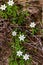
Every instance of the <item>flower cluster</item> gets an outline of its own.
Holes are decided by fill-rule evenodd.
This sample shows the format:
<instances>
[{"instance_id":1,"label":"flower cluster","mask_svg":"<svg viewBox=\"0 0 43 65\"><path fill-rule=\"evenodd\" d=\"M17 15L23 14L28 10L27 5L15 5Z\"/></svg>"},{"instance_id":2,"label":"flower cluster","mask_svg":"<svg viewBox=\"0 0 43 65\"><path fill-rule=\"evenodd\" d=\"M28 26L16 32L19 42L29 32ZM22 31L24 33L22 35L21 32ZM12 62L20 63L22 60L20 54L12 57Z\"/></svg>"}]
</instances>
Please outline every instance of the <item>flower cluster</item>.
<instances>
[{"instance_id":1,"label":"flower cluster","mask_svg":"<svg viewBox=\"0 0 43 65\"><path fill-rule=\"evenodd\" d=\"M21 40L19 41L24 41L25 37L25 36L20 34L19 39ZM14 36L16 36L17 32L15 31L13 31L12 34Z\"/></svg>"},{"instance_id":2,"label":"flower cluster","mask_svg":"<svg viewBox=\"0 0 43 65\"><path fill-rule=\"evenodd\" d=\"M10 6L13 6L14 4L13 0L10 0L6 3ZM8 7L4 4L5 5L1 5L0 9L3 11L4 10ZM36 25L33 21L30 25L31 28L34 28ZM20 37L24 37L25 36L23 36L19 35L21 36L19 37L21 41L21 39Z\"/></svg>"},{"instance_id":3,"label":"flower cluster","mask_svg":"<svg viewBox=\"0 0 43 65\"><path fill-rule=\"evenodd\" d=\"M13 0L9 0L9 2L7 2L8 5L13 6L14 3ZM7 7L5 4L3 5L1 5L0 9L3 10L5 10Z\"/></svg>"},{"instance_id":4,"label":"flower cluster","mask_svg":"<svg viewBox=\"0 0 43 65\"><path fill-rule=\"evenodd\" d=\"M23 59L28 60L29 59L29 55L27 54L23 55L23 52L19 50L18 52L17 50L17 56L20 56L18 57L23 56ZM19 37L18 37L20 41L24 41L24 40L26 37L22 34L21 36L21 33ZM17 34L16 30L15 32L14 30L12 33L13 36L16 36Z\"/></svg>"},{"instance_id":5,"label":"flower cluster","mask_svg":"<svg viewBox=\"0 0 43 65\"><path fill-rule=\"evenodd\" d=\"M23 55L23 52L19 50L18 52L17 50L17 56L20 56L18 57L23 56L24 61L25 60L28 60L29 59L29 55L27 54Z\"/></svg>"},{"instance_id":6,"label":"flower cluster","mask_svg":"<svg viewBox=\"0 0 43 65\"><path fill-rule=\"evenodd\" d=\"M20 12L20 14L17 13L18 12L18 7L16 5L15 6L13 0L10 0L7 2L7 4L4 4L0 6L0 9L2 11L2 14L3 14L3 12L4 12L4 15L6 15L6 18L8 16L9 19L10 17L14 17L11 19L14 23L17 22L17 25L19 23L19 24L22 23L24 21L24 18L25 16L24 16L24 13ZM26 37L25 36L24 34L19 34L19 36L16 31L14 31L12 32L12 35L14 39L14 43L12 44L13 50L11 51L17 54L16 55L14 59L15 59L16 57L23 57L24 60L29 60L30 59L30 55L25 53L24 55L23 52L21 51L22 49L21 48L24 48L22 46L20 46L22 42L24 42L24 41ZM36 23L35 22L31 22L29 26L30 26L30 28L32 28L33 31L32 32L34 33L34 31L36 32L36 30L34 30L35 29ZM28 14L27 11L25 12L26 17ZM15 54L13 55L13 53L12 54L13 57ZM4 12L4 10L7 10ZM14 51L14 48L15 48L15 51ZM14 64L14 65L17 65L17 64ZM21 63L20 65L22 65ZM16 19L18 19L16 20ZM14 6L13 5L14 5ZM13 6L13 7L12 6ZM13 8L14 7L14 8ZM5 12L6 12L6 13ZM25 51L25 50L24 50Z\"/></svg>"}]
</instances>

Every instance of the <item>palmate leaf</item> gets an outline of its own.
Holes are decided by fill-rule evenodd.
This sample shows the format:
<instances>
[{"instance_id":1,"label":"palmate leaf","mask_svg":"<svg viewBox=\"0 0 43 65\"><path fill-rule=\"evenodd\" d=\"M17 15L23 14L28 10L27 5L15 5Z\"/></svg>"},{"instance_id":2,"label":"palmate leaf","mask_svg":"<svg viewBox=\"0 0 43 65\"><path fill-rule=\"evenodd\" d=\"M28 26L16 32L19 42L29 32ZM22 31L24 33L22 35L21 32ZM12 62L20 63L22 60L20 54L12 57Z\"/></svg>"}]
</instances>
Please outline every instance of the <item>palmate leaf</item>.
<instances>
[{"instance_id":1,"label":"palmate leaf","mask_svg":"<svg viewBox=\"0 0 43 65\"><path fill-rule=\"evenodd\" d=\"M21 12L20 11L18 18L18 24L22 24L24 22L25 18L23 13Z\"/></svg>"},{"instance_id":2,"label":"palmate leaf","mask_svg":"<svg viewBox=\"0 0 43 65\"><path fill-rule=\"evenodd\" d=\"M18 6L14 5L12 8L12 10L17 12L18 10Z\"/></svg>"},{"instance_id":3,"label":"palmate leaf","mask_svg":"<svg viewBox=\"0 0 43 65\"><path fill-rule=\"evenodd\" d=\"M19 63L21 65L25 65L25 64L24 60L20 60Z\"/></svg>"},{"instance_id":4,"label":"palmate leaf","mask_svg":"<svg viewBox=\"0 0 43 65\"><path fill-rule=\"evenodd\" d=\"M12 11L12 13L13 17L17 17L18 7L19 6L14 5L12 8L13 13Z\"/></svg>"},{"instance_id":5,"label":"palmate leaf","mask_svg":"<svg viewBox=\"0 0 43 65\"><path fill-rule=\"evenodd\" d=\"M7 14L5 12L1 11L0 12L0 17L1 17L5 19L7 19Z\"/></svg>"},{"instance_id":6,"label":"palmate leaf","mask_svg":"<svg viewBox=\"0 0 43 65\"><path fill-rule=\"evenodd\" d=\"M13 11L12 15L13 13L13 17L16 17L17 15L16 11Z\"/></svg>"},{"instance_id":7,"label":"palmate leaf","mask_svg":"<svg viewBox=\"0 0 43 65\"><path fill-rule=\"evenodd\" d=\"M21 65L25 65L25 64L24 60L20 60L19 63Z\"/></svg>"},{"instance_id":8,"label":"palmate leaf","mask_svg":"<svg viewBox=\"0 0 43 65\"><path fill-rule=\"evenodd\" d=\"M32 31L32 35L36 34L38 32L38 28L33 28Z\"/></svg>"},{"instance_id":9,"label":"palmate leaf","mask_svg":"<svg viewBox=\"0 0 43 65\"><path fill-rule=\"evenodd\" d=\"M6 10L7 15L12 15L12 10L11 6L8 6Z\"/></svg>"},{"instance_id":10,"label":"palmate leaf","mask_svg":"<svg viewBox=\"0 0 43 65\"><path fill-rule=\"evenodd\" d=\"M17 65L19 64L15 61L14 60L13 65Z\"/></svg>"},{"instance_id":11,"label":"palmate leaf","mask_svg":"<svg viewBox=\"0 0 43 65\"><path fill-rule=\"evenodd\" d=\"M15 41L15 45L16 51L21 49L20 44L20 42L18 38L16 38Z\"/></svg>"},{"instance_id":12,"label":"palmate leaf","mask_svg":"<svg viewBox=\"0 0 43 65\"><path fill-rule=\"evenodd\" d=\"M17 65L19 64L15 61L12 62L11 61L9 65Z\"/></svg>"}]
</instances>

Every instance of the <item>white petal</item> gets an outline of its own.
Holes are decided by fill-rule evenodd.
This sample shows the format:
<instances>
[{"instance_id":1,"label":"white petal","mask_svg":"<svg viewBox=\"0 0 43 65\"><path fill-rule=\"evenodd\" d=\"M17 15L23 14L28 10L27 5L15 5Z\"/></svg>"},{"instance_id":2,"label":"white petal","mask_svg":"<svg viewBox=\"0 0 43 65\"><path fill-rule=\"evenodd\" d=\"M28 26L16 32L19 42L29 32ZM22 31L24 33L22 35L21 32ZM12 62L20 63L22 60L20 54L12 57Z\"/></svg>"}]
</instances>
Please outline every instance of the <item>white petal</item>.
<instances>
[{"instance_id":1,"label":"white petal","mask_svg":"<svg viewBox=\"0 0 43 65\"><path fill-rule=\"evenodd\" d=\"M36 25L33 21L30 25L31 28L34 28Z\"/></svg>"},{"instance_id":2,"label":"white petal","mask_svg":"<svg viewBox=\"0 0 43 65\"><path fill-rule=\"evenodd\" d=\"M8 4L12 6L14 4L13 0L9 0Z\"/></svg>"},{"instance_id":3,"label":"white petal","mask_svg":"<svg viewBox=\"0 0 43 65\"><path fill-rule=\"evenodd\" d=\"M5 5L1 5L0 9L3 10L5 10L7 6L4 4Z\"/></svg>"},{"instance_id":4,"label":"white petal","mask_svg":"<svg viewBox=\"0 0 43 65\"><path fill-rule=\"evenodd\" d=\"M25 37L24 35L20 35L19 40L20 38L20 42L21 40L24 41Z\"/></svg>"},{"instance_id":5,"label":"white petal","mask_svg":"<svg viewBox=\"0 0 43 65\"><path fill-rule=\"evenodd\" d=\"M23 54L23 59L28 60L29 59L29 55L25 54L24 56Z\"/></svg>"},{"instance_id":6,"label":"white petal","mask_svg":"<svg viewBox=\"0 0 43 65\"><path fill-rule=\"evenodd\" d=\"M23 51L22 53L19 49L19 51L17 51L17 56L22 56Z\"/></svg>"},{"instance_id":7,"label":"white petal","mask_svg":"<svg viewBox=\"0 0 43 65\"><path fill-rule=\"evenodd\" d=\"M12 36L16 36L17 32L13 31L12 34Z\"/></svg>"}]
</instances>

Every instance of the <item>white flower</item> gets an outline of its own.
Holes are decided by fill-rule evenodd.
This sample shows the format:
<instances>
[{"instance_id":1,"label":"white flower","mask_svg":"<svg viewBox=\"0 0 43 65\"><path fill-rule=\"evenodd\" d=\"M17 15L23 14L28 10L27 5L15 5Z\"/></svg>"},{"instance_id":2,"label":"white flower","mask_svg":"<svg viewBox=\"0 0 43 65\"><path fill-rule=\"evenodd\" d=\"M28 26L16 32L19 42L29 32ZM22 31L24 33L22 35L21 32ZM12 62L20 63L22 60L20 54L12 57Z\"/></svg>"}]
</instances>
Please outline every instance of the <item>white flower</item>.
<instances>
[{"instance_id":1,"label":"white flower","mask_svg":"<svg viewBox=\"0 0 43 65\"><path fill-rule=\"evenodd\" d=\"M36 25L33 21L30 25L31 28L34 28Z\"/></svg>"},{"instance_id":2,"label":"white flower","mask_svg":"<svg viewBox=\"0 0 43 65\"><path fill-rule=\"evenodd\" d=\"M17 32L13 31L12 34L12 36L16 36Z\"/></svg>"},{"instance_id":3,"label":"white flower","mask_svg":"<svg viewBox=\"0 0 43 65\"><path fill-rule=\"evenodd\" d=\"M24 41L25 37L24 35L20 35L19 40L20 38L20 42L21 40Z\"/></svg>"},{"instance_id":4,"label":"white flower","mask_svg":"<svg viewBox=\"0 0 43 65\"><path fill-rule=\"evenodd\" d=\"M5 10L7 6L4 4L5 5L1 5L0 9L3 10Z\"/></svg>"},{"instance_id":5,"label":"white flower","mask_svg":"<svg viewBox=\"0 0 43 65\"><path fill-rule=\"evenodd\" d=\"M29 59L29 55L25 54L24 56L23 54L23 59L28 60Z\"/></svg>"},{"instance_id":6,"label":"white flower","mask_svg":"<svg viewBox=\"0 0 43 65\"><path fill-rule=\"evenodd\" d=\"M19 49L19 51L17 51L17 56L20 56L18 57L22 56L23 51L22 53Z\"/></svg>"},{"instance_id":7,"label":"white flower","mask_svg":"<svg viewBox=\"0 0 43 65\"><path fill-rule=\"evenodd\" d=\"M11 6L14 4L13 0L9 0L8 5L12 5Z\"/></svg>"}]
</instances>

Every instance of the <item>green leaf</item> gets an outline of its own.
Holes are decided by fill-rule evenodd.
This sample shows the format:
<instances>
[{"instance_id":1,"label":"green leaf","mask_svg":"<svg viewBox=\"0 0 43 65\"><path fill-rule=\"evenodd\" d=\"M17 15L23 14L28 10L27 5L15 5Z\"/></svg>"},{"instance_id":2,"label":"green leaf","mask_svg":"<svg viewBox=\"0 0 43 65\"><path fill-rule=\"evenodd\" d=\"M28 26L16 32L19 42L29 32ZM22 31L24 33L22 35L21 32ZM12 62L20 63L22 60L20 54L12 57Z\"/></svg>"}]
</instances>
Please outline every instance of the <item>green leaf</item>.
<instances>
[{"instance_id":1,"label":"green leaf","mask_svg":"<svg viewBox=\"0 0 43 65\"><path fill-rule=\"evenodd\" d=\"M7 19L7 14L5 12L1 11L0 12L0 17L1 17L5 19Z\"/></svg>"},{"instance_id":2,"label":"green leaf","mask_svg":"<svg viewBox=\"0 0 43 65\"><path fill-rule=\"evenodd\" d=\"M17 12L18 10L18 6L14 5L12 8L12 10Z\"/></svg>"},{"instance_id":3,"label":"green leaf","mask_svg":"<svg viewBox=\"0 0 43 65\"><path fill-rule=\"evenodd\" d=\"M18 24L22 24L24 22L25 18L23 13L21 11L18 17Z\"/></svg>"},{"instance_id":4,"label":"green leaf","mask_svg":"<svg viewBox=\"0 0 43 65\"><path fill-rule=\"evenodd\" d=\"M19 64L15 61L12 62L11 61L9 65L17 65Z\"/></svg>"},{"instance_id":5,"label":"green leaf","mask_svg":"<svg viewBox=\"0 0 43 65\"><path fill-rule=\"evenodd\" d=\"M11 15L12 17L12 7L10 6L8 6L6 10L7 15Z\"/></svg>"},{"instance_id":6,"label":"green leaf","mask_svg":"<svg viewBox=\"0 0 43 65\"><path fill-rule=\"evenodd\" d=\"M24 60L20 60L19 63L21 65L25 65L25 64Z\"/></svg>"},{"instance_id":7,"label":"green leaf","mask_svg":"<svg viewBox=\"0 0 43 65\"><path fill-rule=\"evenodd\" d=\"M38 32L38 28L33 28L32 31L32 35L36 34Z\"/></svg>"},{"instance_id":8,"label":"green leaf","mask_svg":"<svg viewBox=\"0 0 43 65\"><path fill-rule=\"evenodd\" d=\"M14 63L13 61L13 65L17 65L19 64L15 61Z\"/></svg>"},{"instance_id":9,"label":"green leaf","mask_svg":"<svg viewBox=\"0 0 43 65\"><path fill-rule=\"evenodd\" d=\"M16 17L17 14L14 10L13 13L13 17Z\"/></svg>"},{"instance_id":10,"label":"green leaf","mask_svg":"<svg viewBox=\"0 0 43 65\"><path fill-rule=\"evenodd\" d=\"M26 61L27 65L29 65L27 64L31 65L32 59L30 57L29 60Z\"/></svg>"},{"instance_id":11,"label":"green leaf","mask_svg":"<svg viewBox=\"0 0 43 65\"><path fill-rule=\"evenodd\" d=\"M29 16L29 14L27 10L24 12L25 16Z\"/></svg>"}]
</instances>

